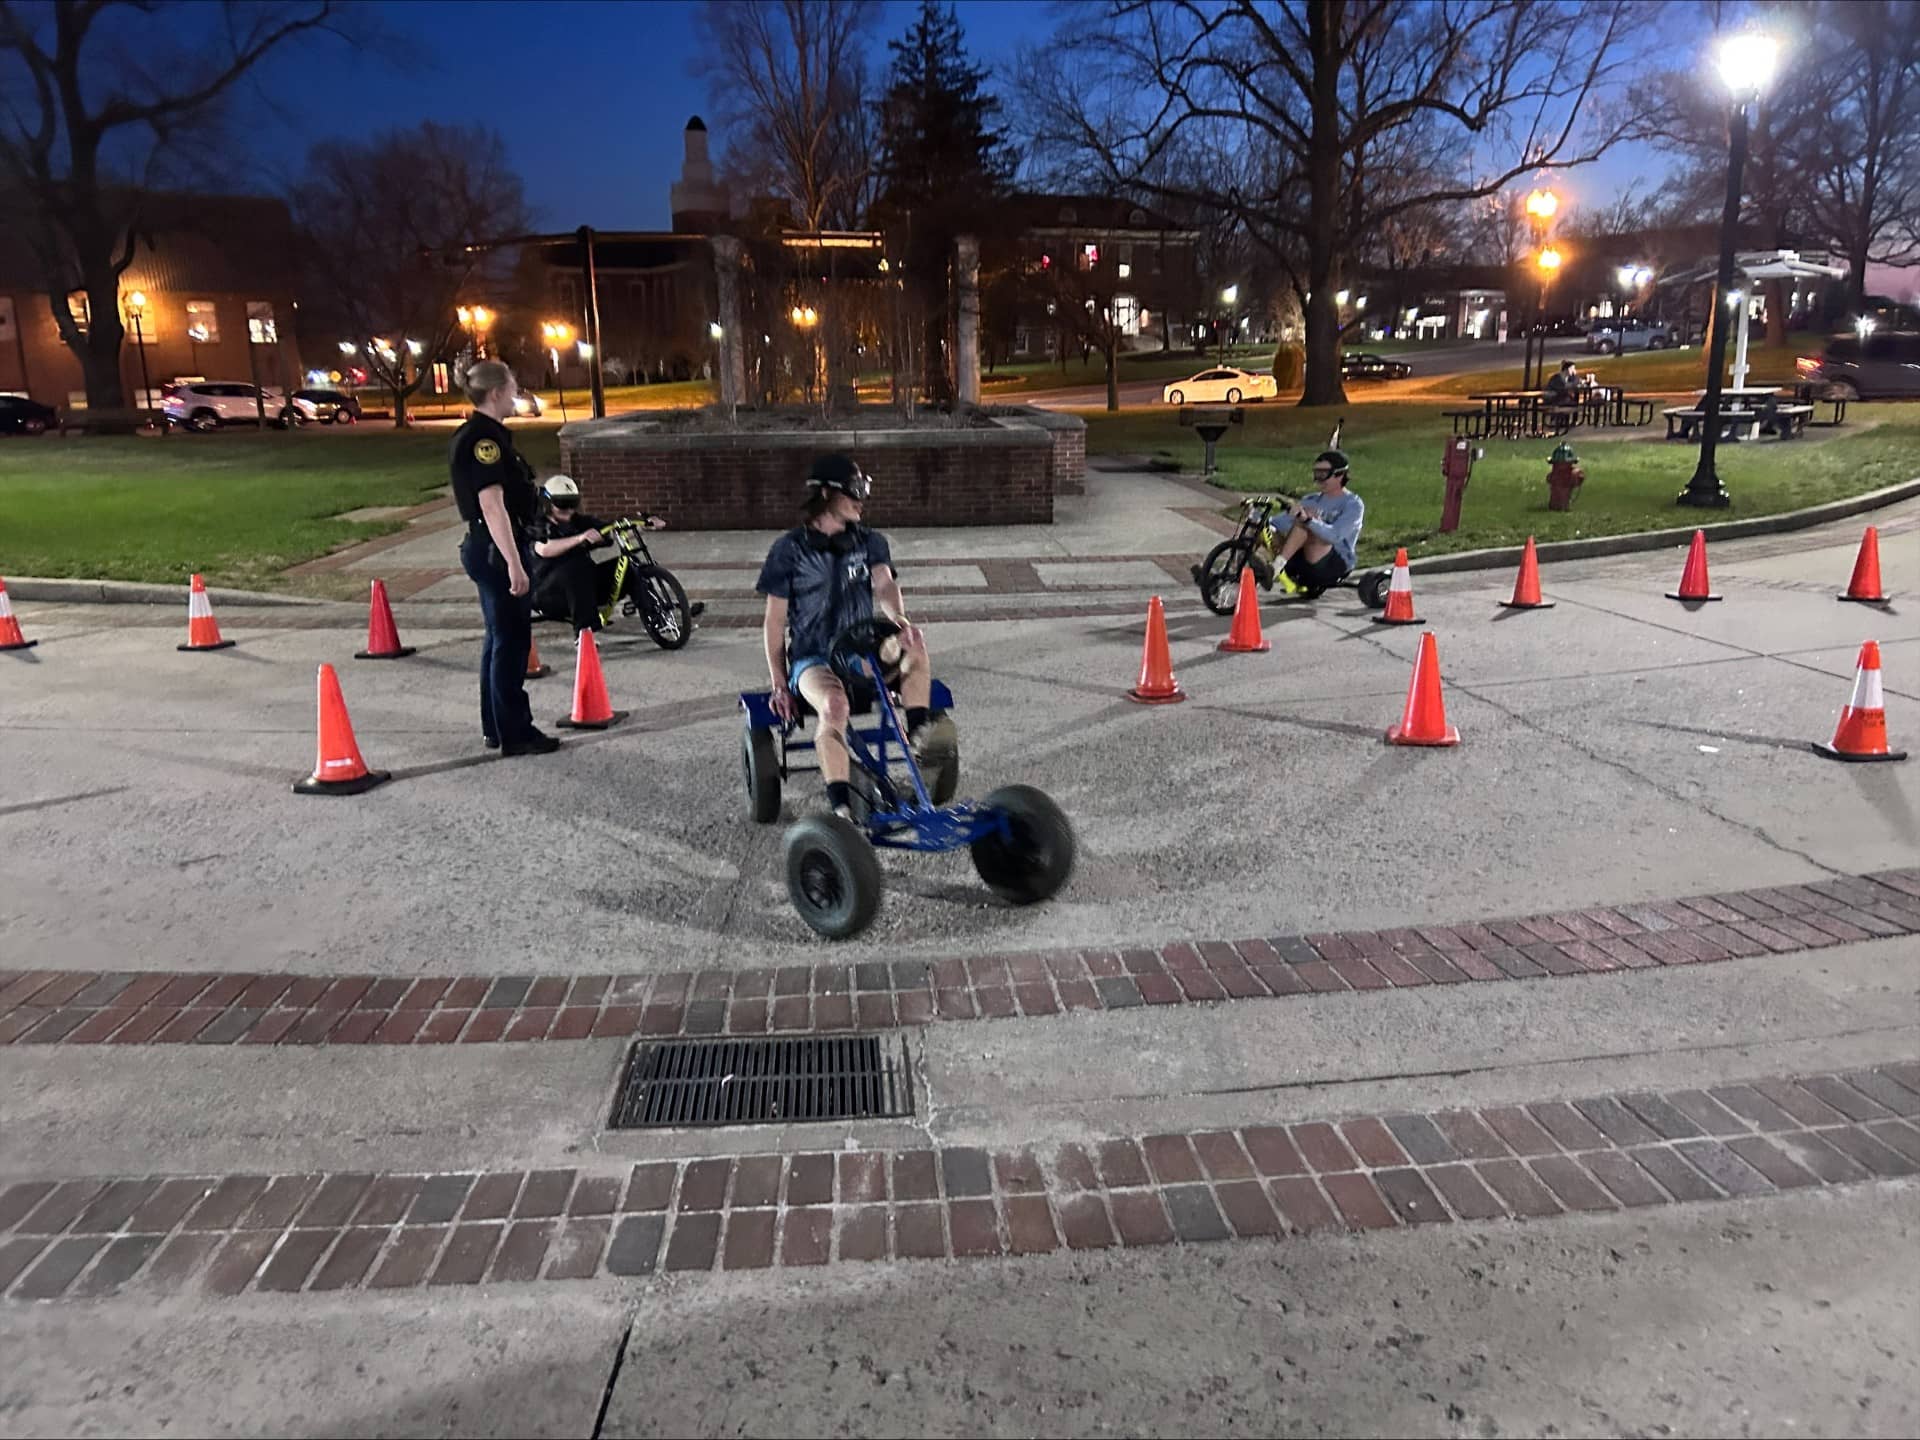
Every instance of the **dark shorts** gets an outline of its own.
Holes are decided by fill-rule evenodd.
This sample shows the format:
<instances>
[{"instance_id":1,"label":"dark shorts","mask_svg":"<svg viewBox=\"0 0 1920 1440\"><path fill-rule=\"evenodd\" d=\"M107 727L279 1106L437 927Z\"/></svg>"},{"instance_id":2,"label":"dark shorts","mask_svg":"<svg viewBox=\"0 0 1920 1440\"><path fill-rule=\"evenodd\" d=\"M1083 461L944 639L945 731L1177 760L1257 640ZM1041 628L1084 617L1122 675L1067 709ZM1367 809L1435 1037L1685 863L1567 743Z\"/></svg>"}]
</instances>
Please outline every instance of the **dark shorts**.
<instances>
[{"instance_id":1,"label":"dark shorts","mask_svg":"<svg viewBox=\"0 0 1920 1440\"><path fill-rule=\"evenodd\" d=\"M1317 561L1308 561L1303 553L1296 553L1286 564L1285 573L1297 584L1309 589L1324 590L1333 588L1349 571L1336 551L1330 550Z\"/></svg>"}]
</instances>

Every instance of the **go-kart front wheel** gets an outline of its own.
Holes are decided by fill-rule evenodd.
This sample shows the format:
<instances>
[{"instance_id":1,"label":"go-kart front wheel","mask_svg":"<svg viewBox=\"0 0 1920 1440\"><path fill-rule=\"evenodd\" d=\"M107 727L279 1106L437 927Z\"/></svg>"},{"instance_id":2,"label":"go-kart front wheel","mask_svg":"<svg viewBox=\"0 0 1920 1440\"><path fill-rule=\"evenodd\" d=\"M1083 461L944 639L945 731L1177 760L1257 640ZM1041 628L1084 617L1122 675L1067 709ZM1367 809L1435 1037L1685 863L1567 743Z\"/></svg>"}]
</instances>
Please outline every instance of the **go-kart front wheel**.
<instances>
[{"instance_id":1,"label":"go-kart front wheel","mask_svg":"<svg viewBox=\"0 0 1920 1440\"><path fill-rule=\"evenodd\" d=\"M828 939L842 939L858 933L872 921L879 907L882 891L881 873L870 842L853 824L831 813L805 816L788 829L785 839L786 871L790 899L802 919L815 931Z\"/></svg>"},{"instance_id":2,"label":"go-kart front wheel","mask_svg":"<svg viewBox=\"0 0 1920 1440\"><path fill-rule=\"evenodd\" d=\"M1044 792L1030 786L1014 785L994 791L982 803L982 809L999 812L1005 819L1007 833L992 833L972 842L971 854L977 872L993 892L1013 904L1032 904L1057 894L1071 875L1075 856L1075 840L1070 824L1062 811Z\"/></svg>"},{"instance_id":3,"label":"go-kart front wheel","mask_svg":"<svg viewBox=\"0 0 1920 1440\"><path fill-rule=\"evenodd\" d=\"M628 581L627 590L639 609L644 626L657 646L666 650L677 650L685 647L692 635L692 614L682 586L670 571L655 565L640 566L634 577Z\"/></svg>"},{"instance_id":4,"label":"go-kart front wheel","mask_svg":"<svg viewBox=\"0 0 1920 1440\"><path fill-rule=\"evenodd\" d=\"M1215 546L1195 572L1203 601L1209 610L1219 616L1230 616L1236 610L1241 571L1251 562L1252 545L1238 539L1229 539Z\"/></svg>"},{"instance_id":5,"label":"go-kart front wheel","mask_svg":"<svg viewBox=\"0 0 1920 1440\"><path fill-rule=\"evenodd\" d=\"M743 732L743 768L751 818L755 823L768 824L780 818L782 782L775 750L773 734L770 730L748 726Z\"/></svg>"}]
</instances>

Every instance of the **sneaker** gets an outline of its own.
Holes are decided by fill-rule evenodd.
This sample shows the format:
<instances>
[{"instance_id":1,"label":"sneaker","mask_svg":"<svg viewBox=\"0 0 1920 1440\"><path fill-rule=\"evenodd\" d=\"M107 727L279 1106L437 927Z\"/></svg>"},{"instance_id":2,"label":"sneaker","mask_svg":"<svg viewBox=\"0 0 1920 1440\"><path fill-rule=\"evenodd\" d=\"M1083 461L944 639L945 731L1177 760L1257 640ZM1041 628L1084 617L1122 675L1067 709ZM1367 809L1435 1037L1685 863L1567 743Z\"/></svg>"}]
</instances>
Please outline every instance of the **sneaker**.
<instances>
[{"instance_id":1,"label":"sneaker","mask_svg":"<svg viewBox=\"0 0 1920 1440\"><path fill-rule=\"evenodd\" d=\"M844 805L831 806L831 814L851 824L855 823L851 807Z\"/></svg>"},{"instance_id":2,"label":"sneaker","mask_svg":"<svg viewBox=\"0 0 1920 1440\"><path fill-rule=\"evenodd\" d=\"M501 751L502 757L548 754L558 750L562 744L557 737L535 730L528 736L519 740L503 742Z\"/></svg>"},{"instance_id":3,"label":"sneaker","mask_svg":"<svg viewBox=\"0 0 1920 1440\"><path fill-rule=\"evenodd\" d=\"M495 736L483 736L483 743L485 748L489 750L498 750L501 746L501 741Z\"/></svg>"},{"instance_id":4,"label":"sneaker","mask_svg":"<svg viewBox=\"0 0 1920 1440\"><path fill-rule=\"evenodd\" d=\"M1285 593L1290 596L1296 596L1306 593L1307 587L1296 582L1286 571L1282 570L1277 577L1279 583Z\"/></svg>"}]
</instances>

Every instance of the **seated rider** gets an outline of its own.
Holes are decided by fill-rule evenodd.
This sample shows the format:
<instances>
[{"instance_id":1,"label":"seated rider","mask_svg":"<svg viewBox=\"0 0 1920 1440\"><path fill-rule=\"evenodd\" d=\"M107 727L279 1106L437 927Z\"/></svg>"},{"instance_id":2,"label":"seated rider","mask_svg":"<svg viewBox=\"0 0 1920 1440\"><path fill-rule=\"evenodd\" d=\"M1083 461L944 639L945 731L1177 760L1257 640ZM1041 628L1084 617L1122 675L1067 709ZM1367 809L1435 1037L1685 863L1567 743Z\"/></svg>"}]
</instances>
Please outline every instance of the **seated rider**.
<instances>
[{"instance_id":1,"label":"seated rider","mask_svg":"<svg viewBox=\"0 0 1920 1440\"><path fill-rule=\"evenodd\" d=\"M535 611L544 615L569 618L577 633L583 629L601 630L600 610L611 601L615 561L594 562L590 550L607 542L603 521L579 510L580 494L576 482L566 475L554 475L542 486L542 508L532 528L535 563L532 582Z\"/></svg>"},{"instance_id":2,"label":"seated rider","mask_svg":"<svg viewBox=\"0 0 1920 1440\"><path fill-rule=\"evenodd\" d=\"M795 691L818 715L815 744L831 808L846 819L850 816L850 759L845 737L850 714L849 696L827 660L833 641L846 627L880 615L900 626L898 668L887 677L901 695L910 745L917 758L925 758L932 677L924 637L909 621L886 538L860 523L872 480L850 457L828 454L813 462L806 484L805 523L783 534L770 549L755 588L766 597L763 633L774 711L787 723L798 713Z\"/></svg>"},{"instance_id":3,"label":"seated rider","mask_svg":"<svg viewBox=\"0 0 1920 1440\"><path fill-rule=\"evenodd\" d=\"M1346 488L1350 463L1342 450L1328 449L1316 457L1311 471L1319 493L1289 503L1288 512L1272 519L1274 531L1286 537L1275 555L1283 587L1290 593L1306 592L1317 593L1333 587L1354 567L1355 547L1363 524L1364 504L1360 497Z\"/></svg>"}]
</instances>

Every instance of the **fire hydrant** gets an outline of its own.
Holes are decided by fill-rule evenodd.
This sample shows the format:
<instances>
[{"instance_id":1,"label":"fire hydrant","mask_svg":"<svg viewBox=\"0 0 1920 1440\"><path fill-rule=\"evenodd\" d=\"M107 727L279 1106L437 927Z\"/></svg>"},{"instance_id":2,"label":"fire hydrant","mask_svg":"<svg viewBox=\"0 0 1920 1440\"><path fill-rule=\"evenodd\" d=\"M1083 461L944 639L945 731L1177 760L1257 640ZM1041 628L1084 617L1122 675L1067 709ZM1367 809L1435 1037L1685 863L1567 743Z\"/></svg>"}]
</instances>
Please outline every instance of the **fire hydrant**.
<instances>
[{"instance_id":1,"label":"fire hydrant","mask_svg":"<svg viewBox=\"0 0 1920 1440\"><path fill-rule=\"evenodd\" d=\"M1584 482L1584 470L1571 446L1563 441L1551 452L1548 482L1550 491L1549 510L1566 511L1570 509L1574 493Z\"/></svg>"},{"instance_id":2,"label":"fire hydrant","mask_svg":"<svg viewBox=\"0 0 1920 1440\"><path fill-rule=\"evenodd\" d=\"M1442 473L1445 483L1443 512L1439 527L1442 534L1457 531L1465 489L1470 478L1473 462L1478 453L1464 438L1456 437L1447 441L1443 450Z\"/></svg>"}]
</instances>

